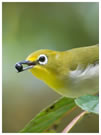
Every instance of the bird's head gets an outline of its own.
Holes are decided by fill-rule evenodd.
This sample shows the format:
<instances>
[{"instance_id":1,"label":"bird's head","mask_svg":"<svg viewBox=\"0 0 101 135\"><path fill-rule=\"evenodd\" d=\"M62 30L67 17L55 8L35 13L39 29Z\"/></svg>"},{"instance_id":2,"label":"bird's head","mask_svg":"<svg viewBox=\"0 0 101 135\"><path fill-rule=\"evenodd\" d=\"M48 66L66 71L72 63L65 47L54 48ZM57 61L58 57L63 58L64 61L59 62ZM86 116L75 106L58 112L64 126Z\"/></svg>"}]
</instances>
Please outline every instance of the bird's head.
<instances>
[{"instance_id":1,"label":"bird's head","mask_svg":"<svg viewBox=\"0 0 101 135\"><path fill-rule=\"evenodd\" d=\"M59 55L60 53L55 51L49 50L39 50L29 55L25 61L23 61L16 63L16 65L15 66L18 72L21 72L25 70L29 69L29 71L31 71L33 75L34 75L41 80L45 80L43 81L49 80L49 77L52 81L55 75L56 77L57 71L58 73L58 68L61 63L59 62L60 60L60 55ZM23 65L27 65L27 67L23 67Z\"/></svg>"}]
</instances>

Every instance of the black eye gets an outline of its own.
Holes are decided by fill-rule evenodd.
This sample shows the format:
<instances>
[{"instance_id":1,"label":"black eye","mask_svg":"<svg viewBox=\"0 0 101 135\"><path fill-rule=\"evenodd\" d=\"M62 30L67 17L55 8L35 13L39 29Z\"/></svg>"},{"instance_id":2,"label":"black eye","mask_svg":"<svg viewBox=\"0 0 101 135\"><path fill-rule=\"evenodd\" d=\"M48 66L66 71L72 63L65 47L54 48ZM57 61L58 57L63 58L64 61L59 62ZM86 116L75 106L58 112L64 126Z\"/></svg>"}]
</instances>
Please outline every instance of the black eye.
<instances>
[{"instance_id":1,"label":"black eye","mask_svg":"<svg viewBox=\"0 0 101 135\"><path fill-rule=\"evenodd\" d=\"M40 62L44 62L45 61L45 57L44 56L40 56L39 60Z\"/></svg>"},{"instance_id":2,"label":"black eye","mask_svg":"<svg viewBox=\"0 0 101 135\"><path fill-rule=\"evenodd\" d=\"M43 54L41 54L38 59L39 63L39 64L43 65L47 64L48 60L47 56Z\"/></svg>"}]
</instances>

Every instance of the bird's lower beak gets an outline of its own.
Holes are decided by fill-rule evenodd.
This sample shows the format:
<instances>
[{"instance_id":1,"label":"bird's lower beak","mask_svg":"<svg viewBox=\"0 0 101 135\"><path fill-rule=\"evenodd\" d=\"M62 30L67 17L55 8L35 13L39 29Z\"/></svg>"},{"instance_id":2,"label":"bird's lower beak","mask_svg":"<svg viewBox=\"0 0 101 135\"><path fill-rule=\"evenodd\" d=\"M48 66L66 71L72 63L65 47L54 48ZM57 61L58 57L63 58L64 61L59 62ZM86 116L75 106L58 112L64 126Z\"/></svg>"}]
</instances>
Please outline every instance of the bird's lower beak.
<instances>
[{"instance_id":1,"label":"bird's lower beak","mask_svg":"<svg viewBox=\"0 0 101 135\"><path fill-rule=\"evenodd\" d=\"M22 61L15 64L15 67L18 72L20 72L33 68L36 64L36 62L26 61L27 60L23 61ZM27 67L23 67L23 65L27 65Z\"/></svg>"}]
</instances>

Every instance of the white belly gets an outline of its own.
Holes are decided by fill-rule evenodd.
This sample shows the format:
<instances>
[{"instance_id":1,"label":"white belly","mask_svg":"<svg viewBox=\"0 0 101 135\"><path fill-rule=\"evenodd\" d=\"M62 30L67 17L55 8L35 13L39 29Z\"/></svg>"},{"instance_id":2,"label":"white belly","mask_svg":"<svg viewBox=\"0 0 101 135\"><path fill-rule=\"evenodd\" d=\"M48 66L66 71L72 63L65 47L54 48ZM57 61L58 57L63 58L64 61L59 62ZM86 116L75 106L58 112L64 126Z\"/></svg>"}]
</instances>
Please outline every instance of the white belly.
<instances>
[{"instance_id":1,"label":"white belly","mask_svg":"<svg viewBox=\"0 0 101 135\"><path fill-rule=\"evenodd\" d=\"M94 94L98 92L99 90L99 64L93 65L92 63L90 66L89 64L85 70L83 70L79 67L81 66L77 67L78 68L74 71L72 71L70 72L71 84L72 84L70 88L73 93L75 93L72 95L77 95L77 96L79 95L80 96L88 94ZM79 94L76 94L77 93Z\"/></svg>"},{"instance_id":2,"label":"white belly","mask_svg":"<svg viewBox=\"0 0 101 135\"><path fill-rule=\"evenodd\" d=\"M99 66L98 64L94 65L92 65L94 64L90 65L84 70L83 71L79 65L76 70L72 71L70 71L69 79L70 77L69 87L65 88L64 88L61 90L60 91L61 94L65 96L73 98L86 95L88 94L92 94L90 95L98 93L99 89Z\"/></svg>"}]
</instances>

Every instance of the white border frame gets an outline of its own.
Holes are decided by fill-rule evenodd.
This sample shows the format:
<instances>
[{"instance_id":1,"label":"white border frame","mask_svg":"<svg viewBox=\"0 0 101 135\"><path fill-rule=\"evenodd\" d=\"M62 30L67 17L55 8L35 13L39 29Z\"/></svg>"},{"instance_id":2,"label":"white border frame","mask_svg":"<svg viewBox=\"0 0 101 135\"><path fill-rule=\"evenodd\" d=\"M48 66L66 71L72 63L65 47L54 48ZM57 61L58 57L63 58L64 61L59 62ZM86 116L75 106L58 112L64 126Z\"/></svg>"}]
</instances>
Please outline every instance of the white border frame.
<instances>
[{"instance_id":1,"label":"white border frame","mask_svg":"<svg viewBox=\"0 0 101 135\"><path fill-rule=\"evenodd\" d=\"M0 24L0 28L1 26L0 31L0 35L1 33L0 38L1 43L0 48L0 58L2 62L2 2L99 2L99 46L100 46L101 40L101 34L100 36L101 30L101 25L100 27L101 19L101 13L100 15L101 11L101 4L100 0L28 0L30 1L26 0L1 0L0 3L0 11L1 9L0 16L1 19ZM0 80L1 86L0 84L1 88L1 92L0 96L1 94L0 103L0 110L2 110L2 64L0 61ZM2 133L2 111L0 111L1 112L0 117L0 134L5 134L3 135L8 134L14 134L14 135L17 133ZM100 129L101 125L101 115L99 115L99 129L99 133L92 133L95 134L101 134L101 127ZM99 94L99 114L101 113L101 97L100 99L101 95L101 91ZM99 71L100 78L99 76L99 83L101 79L101 77L100 79L101 75L101 69L100 71L101 67L101 64L99 66L100 68L99 69L100 73ZM61 134L65 135L68 133L52 133L52 135ZM99 54L100 62L98 63L101 63L101 53ZM40 133L44 135L44 134L46 135L50 135L50 133ZM100 82L99 85L99 92L101 88ZM36 135L41 134L39 133L32 133ZM90 134L88 133L83 133L84 134L83 135L87 134L86 135ZM18 133L16 134L22 135L22 133ZM101 47L100 47L99 52L101 52ZM76 132L75 135L79 135ZM81 134L80 132L79 134L81 135L82 135L82 132ZM29 133L24 133L27 134L31 134ZM73 134L74 133L69 133L69 134Z\"/></svg>"}]
</instances>

